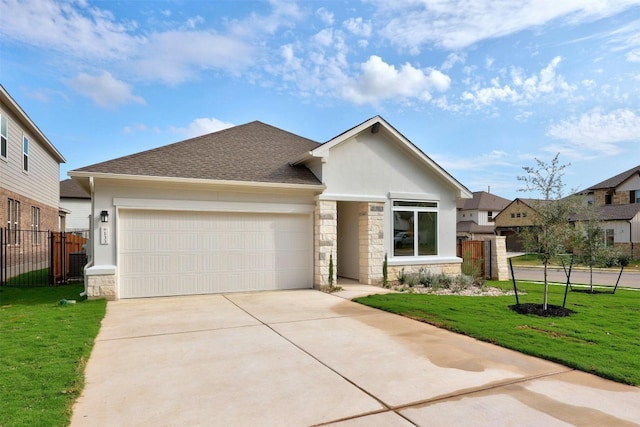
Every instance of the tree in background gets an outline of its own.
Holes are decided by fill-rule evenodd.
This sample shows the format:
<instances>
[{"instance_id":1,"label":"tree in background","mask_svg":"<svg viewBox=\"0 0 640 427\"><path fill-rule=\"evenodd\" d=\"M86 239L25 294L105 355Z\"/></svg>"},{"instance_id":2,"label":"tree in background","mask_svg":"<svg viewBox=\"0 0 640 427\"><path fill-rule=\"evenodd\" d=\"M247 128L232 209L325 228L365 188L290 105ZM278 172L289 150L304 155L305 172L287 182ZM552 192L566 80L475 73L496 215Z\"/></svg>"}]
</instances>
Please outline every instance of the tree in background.
<instances>
[{"instance_id":1,"label":"tree in background","mask_svg":"<svg viewBox=\"0 0 640 427\"><path fill-rule=\"evenodd\" d=\"M590 271L590 292L593 292L593 267L600 265L609 265L618 258L618 254L615 249L606 245L605 232L601 218L595 207L585 204L579 208L575 217L575 222L576 230L574 246L575 252L579 254L582 263L588 266Z\"/></svg>"},{"instance_id":2,"label":"tree in background","mask_svg":"<svg viewBox=\"0 0 640 427\"><path fill-rule=\"evenodd\" d=\"M521 232L520 236L525 248L529 252L540 253L544 268L544 291L543 310L548 310L548 283L547 268L550 261L559 255L566 252L574 238L575 229L568 220L575 211L578 203L574 197L563 198L562 194L564 186L563 179L564 171L569 164L559 165L559 152L549 164L536 158L537 167L522 167L527 174L516 178L525 185L519 191L540 193L543 198L533 202L532 207L537 213L531 217L532 225Z\"/></svg>"}]
</instances>

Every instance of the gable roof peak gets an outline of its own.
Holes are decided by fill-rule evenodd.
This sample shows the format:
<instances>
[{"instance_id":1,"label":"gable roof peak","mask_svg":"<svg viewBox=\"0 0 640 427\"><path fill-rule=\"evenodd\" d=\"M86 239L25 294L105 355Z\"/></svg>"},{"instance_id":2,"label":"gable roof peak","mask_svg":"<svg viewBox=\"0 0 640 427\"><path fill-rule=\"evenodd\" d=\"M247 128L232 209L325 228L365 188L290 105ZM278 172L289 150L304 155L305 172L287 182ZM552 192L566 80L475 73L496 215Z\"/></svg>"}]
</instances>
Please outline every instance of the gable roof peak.
<instances>
[{"instance_id":1,"label":"gable roof peak","mask_svg":"<svg viewBox=\"0 0 640 427\"><path fill-rule=\"evenodd\" d=\"M632 176L637 174L640 175L640 165L639 165L605 180L590 187L583 191L591 191L599 189L603 189L616 188Z\"/></svg>"}]
</instances>

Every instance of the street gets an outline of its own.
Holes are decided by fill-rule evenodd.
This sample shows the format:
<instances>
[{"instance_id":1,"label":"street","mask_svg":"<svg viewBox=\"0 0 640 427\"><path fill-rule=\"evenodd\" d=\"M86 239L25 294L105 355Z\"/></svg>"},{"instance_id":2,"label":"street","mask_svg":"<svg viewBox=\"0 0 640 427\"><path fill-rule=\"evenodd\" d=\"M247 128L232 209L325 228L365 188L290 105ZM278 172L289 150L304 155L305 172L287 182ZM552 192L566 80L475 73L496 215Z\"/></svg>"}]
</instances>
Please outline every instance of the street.
<instances>
[{"instance_id":1,"label":"street","mask_svg":"<svg viewBox=\"0 0 640 427\"><path fill-rule=\"evenodd\" d=\"M543 267L528 267L514 266L514 272L516 280L529 280L542 282L544 279ZM619 274L619 270L614 270L606 271L593 269L593 282L594 286L614 286ZM627 271L625 270L620 278L619 287L624 287L640 289L640 272L636 271ZM584 269L574 269L571 273L571 284L585 284L590 284L589 271ZM554 267L548 267L548 281L565 284L567 279L563 268Z\"/></svg>"}]
</instances>

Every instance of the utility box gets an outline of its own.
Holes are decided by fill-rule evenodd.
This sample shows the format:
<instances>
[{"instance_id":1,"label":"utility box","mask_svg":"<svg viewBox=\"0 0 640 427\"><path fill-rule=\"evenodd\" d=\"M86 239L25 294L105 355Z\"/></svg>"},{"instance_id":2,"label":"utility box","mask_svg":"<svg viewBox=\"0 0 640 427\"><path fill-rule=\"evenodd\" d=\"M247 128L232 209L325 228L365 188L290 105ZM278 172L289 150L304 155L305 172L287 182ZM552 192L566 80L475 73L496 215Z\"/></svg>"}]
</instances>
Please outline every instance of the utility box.
<instances>
[{"instance_id":1,"label":"utility box","mask_svg":"<svg viewBox=\"0 0 640 427\"><path fill-rule=\"evenodd\" d=\"M69 278L82 278L84 275L84 267L87 263L87 256L85 252L81 251L77 252L73 252L69 254Z\"/></svg>"}]
</instances>

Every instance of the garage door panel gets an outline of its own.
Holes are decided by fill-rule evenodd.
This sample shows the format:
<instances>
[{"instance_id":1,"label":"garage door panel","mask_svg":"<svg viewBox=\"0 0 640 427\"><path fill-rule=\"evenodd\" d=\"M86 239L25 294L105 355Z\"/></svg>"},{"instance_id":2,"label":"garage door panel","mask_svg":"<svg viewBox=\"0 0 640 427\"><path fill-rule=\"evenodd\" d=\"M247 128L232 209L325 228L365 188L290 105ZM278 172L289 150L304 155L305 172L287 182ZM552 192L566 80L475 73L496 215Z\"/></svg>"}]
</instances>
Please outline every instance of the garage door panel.
<instances>
[{"instance_id":1,"label":"garage door panel","mask_svg":"<svg viewBox=\"0 0 640 427\"><path fill-rule=\"evenodd\" d=\"M310 215L214 213L159 211L131 211L120 211L119 220L119 290L120 298L278 289L308 288L312 286L312 224Z\"/></svg>"}]
</instances>

